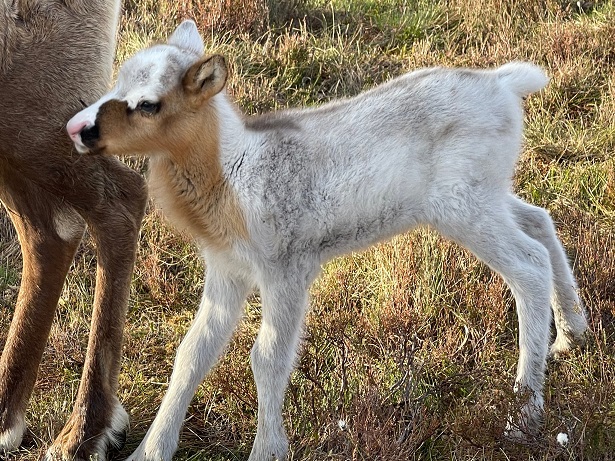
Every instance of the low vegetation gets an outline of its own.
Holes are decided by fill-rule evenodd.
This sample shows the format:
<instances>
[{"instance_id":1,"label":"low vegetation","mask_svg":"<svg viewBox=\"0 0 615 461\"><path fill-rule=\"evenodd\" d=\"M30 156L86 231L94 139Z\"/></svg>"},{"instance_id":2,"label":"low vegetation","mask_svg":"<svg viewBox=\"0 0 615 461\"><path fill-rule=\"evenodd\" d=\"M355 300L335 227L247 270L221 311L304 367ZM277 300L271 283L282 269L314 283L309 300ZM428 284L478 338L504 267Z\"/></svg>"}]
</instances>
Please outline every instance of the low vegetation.
<instances>
[{"instance_id":1,"label":"low vegetation","mask_svg":"<svg viewBox=\"0 0 615 461\"><path fill-rule=\"evenodd\" d=\"M354 94L411 69L424 66L493 66L514 59L529 59L545 67L552 78L546 91L527 100L526 145L518 166L515 189L525 199L550 211L576 272L591 321L586 347L550 365L546 385L546 415L543 436L525 445L510 444L502 436L508 412L516 405L512 390L518 353L515 303L502 281L463 249L428 230L419 230L327 264L312 291L312 303L296 372L292 376L284 411L293 460L593 460L612 459L615 452L615 44L615 5L611 2L581 2L489 0L267 0L127 0L121 26L118 63L149 42L164 39L183 17L195 18L206 39L208 51L226 54L232 68L229 91L248 114L301 105L311 105ZM202 289L203 268L188 238L173 231L152 207L145 219L133 285L120 382L120 399L131 412L131 430L119 460L129 454L143 436L166 389L176 347L189 326ZM245 316L225 356L199 389L188 414L176 460L247 460L256 425L256 393L249 366L249 350L259 325L260 305L257 293L248 300ZM90 243L81 247L64 291L28 415L29 428L24 447L13 459L37 460L68 417L78 385L85 351L96 260ZM16 296L20 270L19 250L5 215L0 221L0 325L5 336ZM569 437L565 447L555 440L561 432ZM129 159L130 165L145 171L146 166Z\"/></svg>"}]
</instances>

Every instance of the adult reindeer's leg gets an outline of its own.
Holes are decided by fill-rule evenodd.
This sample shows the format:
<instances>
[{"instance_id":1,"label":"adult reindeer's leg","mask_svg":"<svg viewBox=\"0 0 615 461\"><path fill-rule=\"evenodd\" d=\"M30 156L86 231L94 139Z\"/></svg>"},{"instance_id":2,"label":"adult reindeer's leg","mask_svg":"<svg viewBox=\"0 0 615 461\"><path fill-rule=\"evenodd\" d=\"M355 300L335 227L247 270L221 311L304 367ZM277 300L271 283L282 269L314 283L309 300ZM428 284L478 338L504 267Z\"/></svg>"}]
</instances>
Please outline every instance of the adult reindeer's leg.
<instances>
[{"instance_id":1,"label":"adult reindeer's leg","mask_svg":"<svg viewBox=\"0 0 615 461\"><path fill-rule=\"evenodd\" d=\"M169 461L176 450L181 426L188 406L197 388L211 367L215 364L231 336L236 324L242 313L242 306L251 287L247 281L216 270L209 265L207 273L204 293L200 306L193 323L178 349L168 390L155 419L141 444L130 457L129 461Z\"/></svg>"},{"instance_id":2,"label":"adult reindeer's leg","mask_svg":"<svg viewBox=\"0 0 615 461\"><path fill-rule=\"evenodd\" d=\"M24 418L27 403L34 385L38 369L49 334L53 318L66 275L85 228L83 221L76 212L54 196L42 193L37 187L11 172L1 179L5 187L0 189L2 199L17 230L23 254L23 269L21 285L13 318L0 363L0 452L13 450L19 446L25 429Z\"/></svg>"},{"instance_id":3,"label":"adult reindeer's leg","mask_svg":"<svg viewBox=\"0 0 615 461\"><path fill-rule=\"evenodd\" d=\"M86 221L97 249L97 269L96 288L88 347L81 381L73 411L67 423L48 451L47 459L68 459L87 460L94 455L100 460L106 459L107 448L121 446L128 423L128 416L116 397L124 327L130 283L134 264L140 225L146 202L146 193L141 176L113 159L98 158L105 182L102 197L87 199L91 206L78 209Z\"/></svg>"},{"instance_id":4,"label":"adult reindeer's leg","mask_svg":"<svg viewBox=\"0 0 615 461\"><path fill-rule=\"evenodd\" d=\"M583 343L583 335L587 328L587 320L584 306L578 295L576 282L562 246L558 238L551 218L545 210L528 204L516 197L510 196L511 208L517 222L526 234L539 241L548 249L553 270L554 283L552 299L552 306L557 334L555 341L551 347L550 352L551 356L558 356L566 352L577 343Z\"/></svg>"}]
</instances>

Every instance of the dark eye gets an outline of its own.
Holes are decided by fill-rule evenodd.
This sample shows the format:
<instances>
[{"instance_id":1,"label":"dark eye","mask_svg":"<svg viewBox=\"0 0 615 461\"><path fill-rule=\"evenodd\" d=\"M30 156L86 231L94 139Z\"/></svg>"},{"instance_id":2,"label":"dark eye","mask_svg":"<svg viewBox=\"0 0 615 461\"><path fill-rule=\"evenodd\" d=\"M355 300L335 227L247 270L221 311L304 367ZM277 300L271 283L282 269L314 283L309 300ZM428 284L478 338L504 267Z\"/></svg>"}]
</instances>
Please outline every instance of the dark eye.
<instances>
[{"instance_id":1,"label":"dark eye","mask_svg":"<svg viewBox=\"0 0 615 461\"><path fill-rule=\"evenodd\" d=\"M158 112L160 108L160 102L156 103L148 101L143 101L138 104L136 109L143 113L148 115L152 115Z\"/></svg>"}]
</instances>

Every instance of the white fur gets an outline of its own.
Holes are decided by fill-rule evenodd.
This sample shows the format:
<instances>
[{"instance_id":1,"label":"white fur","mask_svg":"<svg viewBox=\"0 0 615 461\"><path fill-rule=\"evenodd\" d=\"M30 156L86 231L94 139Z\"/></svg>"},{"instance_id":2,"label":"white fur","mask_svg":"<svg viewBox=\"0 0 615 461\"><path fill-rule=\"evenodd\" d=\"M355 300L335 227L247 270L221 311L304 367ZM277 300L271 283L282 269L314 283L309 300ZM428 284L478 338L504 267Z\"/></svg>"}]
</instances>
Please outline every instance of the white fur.
<instances>
[{"instance_id":1,"label":"white fur","mask_svg":"<svg viewBox=\"0 0 615 461\"><path fill-rule=\"evenodd\" d=\"M168 40L168 44L176 46L181 50L189 51L193 53L199 58L204 52L204 44L197 32L195 37L194 31L196 30L196 26L194 22L190 20L182 22Z\"/></svg>"},{"instance_id":2,"label":"white fur","mask_svg":"<svg viewBox=\"0 0 615 461\"><path fill-rule=\"evenodd\" d=\"M67 209L58 211L54 214L53 219L54 227L59 237L64 241L71 242L77 239L81 239L84 233L85 227L84 220L75 212Z\"/></svg>"},{"instance_id":3,"label":"white fur","mask_svg":"<svg viewBox=\"0 0 615 461\"><path fill-rule=\"evenodd\" d=\"M112 405L111 426L107 428L98 440L95 448L89 459L92 461L103 461L107 460L107 456L111 447L118 449L123 446L122 435L125 435L129 425L129 417L127 412L119 402L116 396ZM65 459L60 446L52 445L47 451L42 461L55 461L59 459Z\"/></svg>"},{"instance_id":4,"label":"white fur","mask_svg":"<svg viewBox=\"0 0 615 461\"><path fill-rule=\"evenodd\" d=\"M21 415L17 420L17 423L12 426L9 430L0 433L0 455L16 450L20 445L22 441L26 428L25 418Z\"/></svg>"},{"instance_id":5,"label":"white fur","mask_svg":"<svg viewBox=\"0 0 615 461\"><path fill-rule=\"evenodd\" d=\"M99 460L105 460L110 447L118 449L122 447L124 442L123 437L128 429L129 425L129 415L116 397L114 400L111 421L111 426L105 430L105 435L99 439L96 451L99 453Z\"/></svg>"},{"instance_id":6,"label":"white fur","mask_svg":"<svg viewBox=\"0 0 615 461\"><path fill-rule=\"evenodd\" d=\"M246 295L255 284L260 290L263 304L262 325L250 356L258 393L258 429L249 461L285 459L288 446L281 415L284 393L292 368L308 299L308 289L323 263L340 254L357 250L420 225L428 225L464 246L503 276L513 293L518 309L520 354L515 389L530 390L530 400L520 416L523 425L531 428L539 423L543 405L542 391L551 317L550 297L558 331L554 349L565 349L586 329L584 310L576 292L576 284L548 213L524 202L511 193L514 168L522 144L522 97L541 89L548 81L543 71L528 63L511 63L492 71L426 69L407 74L361 95L313 109L281 112L259 128L241 116L223 91L211 99L219 121L220 161L226 182L235 193L247 225L248 238L238 237L223 249L199 239L207 266L206 284L199 311L177 354L169 388L151 428L130 460L170 460L176 448L184 415L197 386L219 358L239 318ZM135 82L134 76L141 65L166 52L178 59L176 47L184 42L187 54L202 42L194 26L183 26L171 46L150 48L134 56L121 71L113 96L128 101L135 95L159 88L158 81ZM163 161L164 151L150 161ZM160 73L169 71L162 60Z\"/></svg>"}]
</instances>

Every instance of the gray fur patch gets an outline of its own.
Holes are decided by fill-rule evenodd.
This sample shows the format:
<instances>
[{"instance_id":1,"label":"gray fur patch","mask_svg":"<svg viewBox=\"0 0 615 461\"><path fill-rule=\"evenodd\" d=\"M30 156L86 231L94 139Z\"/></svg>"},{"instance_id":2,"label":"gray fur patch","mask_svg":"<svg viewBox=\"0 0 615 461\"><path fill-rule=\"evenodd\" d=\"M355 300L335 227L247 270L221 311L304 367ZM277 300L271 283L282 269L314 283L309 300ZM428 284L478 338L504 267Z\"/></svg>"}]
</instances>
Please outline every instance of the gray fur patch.
<instances>
[{"instance_id":1,"label":"gray fur patch","mask_svg":"<svg viewBox=\"0 0 615 461\"><path fill-rule=\"evenodd\" d=\"M284 112L280 113L275 113L249 117L244 120L247 128L254 131L277 131L300 130L299 125L289 117L284 116Z\"/></svg>"},{"instance_id":2,"label":"gray fur patch","mask_svg":"<svg viewBox=\"0 0 615 461\"><path fill-rule=\"evenodd\" d=\"M136 84L142 85L147 83L149 81L151 74L151 72L154 66L153 64L150 65L139 69L134 78Z\"/></svg>"},{"instance_id":3,"label":"gray fur patch","mask_svg":"<svg viewBox=\"0 0 615 461\"><path fill-rule=\"evenodd\" d=\"M182 71L182 64L178 58L174 54L170 54L167 59L167 66L164 73L161 76L159 81L162 89L169 88L173 86L178 80L178 75L181 79Z\"/></svg>"}]
</instances>

